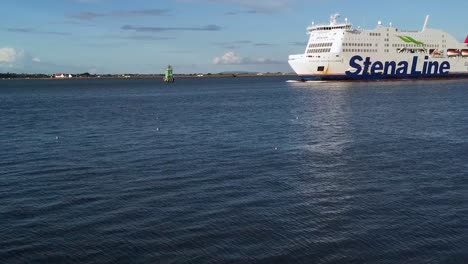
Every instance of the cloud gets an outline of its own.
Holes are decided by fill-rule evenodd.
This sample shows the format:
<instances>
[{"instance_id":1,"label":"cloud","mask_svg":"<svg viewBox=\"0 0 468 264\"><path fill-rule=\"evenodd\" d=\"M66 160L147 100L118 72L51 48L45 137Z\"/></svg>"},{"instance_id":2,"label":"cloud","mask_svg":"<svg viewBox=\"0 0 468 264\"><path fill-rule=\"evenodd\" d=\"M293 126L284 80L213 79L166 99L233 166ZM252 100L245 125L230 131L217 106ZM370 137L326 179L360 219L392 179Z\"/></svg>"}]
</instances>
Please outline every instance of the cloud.
<instances>
[{"instance_id":1,"label":"cloud","mask_svg":"<svg viewBox=\"0 0 468 264\"><path fill-rule=\"evenodd\" d=\"M32 73L45 73L68 72L85 72L88 68L66 65L59 65L50 62L44 61L38 57L32 55L23 49L17 48L8 47L0 48L0 72Z\"/></svg>"},{"instance_id":2,"label":"cloud","mask_svg":"<svg viewBox=\"0 0 468 264\"><path fill-rule=\"evenodd\" d=\"M246 40L240 40L240 41L222 42L217 42L213 44L229 50L236 49L240 48L241 45L250 44L252 43L252 41Z\"/></svg>"},{"instance_id":3,"label":"cloud","mask_svg":"<svg viewBox=\"0 0 468 264\"><path fill-rule=\"evenodd\" d=\"M219 57L215 57L213 60L213 64L242 64L242 60L244 60L234 52L232 51L225 53L223 56Z\"/></svg>"},{"instance_id":4,"label":"cloud","mask_svg":"<svg viewBox=\"0 0 468 264\"><path fill-rule=\"evenodd\" d=\"M81 20L94 20L95 18L105 16L104 14L101 14L93 12L83 12L69 16L72 18L78 19Z\"/></svg>"},{"instance_id":5,"label":"cloud","mask_svg":"<svg viewBox=\"0 0 468 264\"><path fill-rule=\"evenodd\" d=\"M118 12L110 13L110 15L115 16L161 16L168 15L166 14L170 11L166 9L147 9L145 10L138 10Z\"/></svg>"},{"instance_id":6,"label":"cloud","mask_svg":"<svg viewBox=\"0 0 468 264\"><path fill-rule=\"evenodd\" d=\"M174 31L219 31L223 28L222 27L215 25L209 25L201 27L153 27L141 26L125 25L120 29L124 30L128 30L138 32L153 32Z\"/></svg>"},{"instance_id":7,"label":"cloud","mask_svg":"<svg viewBox=\"0 0 468 264\"><path fill-rule=\"evenodd\" d=\"M280 11L288 8L292 3L297 0L254 0L256 1L250 0L208 0L209 2L214 3L221 3L239 6L250 10L246 13L270 13ZM233 12L233 14L237 14L237 12ZM198 0L193 0L196 1Z\"/></svg>"},{"instance_id":8,"label":"cloud","mask_svg":"<svg viewBox=\"0 0 468 264\"><path fill-rule=\"evenodd\" d=\"M213 60L213 64L220 65L233 65L252 64L284 64L284 62L266 58L252 58L242 57L237 54L233 51L228 51L230 52L227 52L223 55L219 57L215 57Z\"/></svg>"},{"instance_id":9,"label":"cloud","mask_svg":"<svg viewBox=\"0 0 468 264\"><path fill-rule=\"evenodd\" d=\"M81 12L76 14L70 15L69 17L77 19L86 21L95 20L96 18L105 17L119 17L117 18L126 17L131 17L154 16L164 16L168 15L169 11L170 10L164 9L145 9L141 10L119 11L110 12L106 13L88 12L90 11L85 12Z\"/></svg>"},{"instance_id":10,"label":"cloud","mask_svg":"<svg viewBox=\"0 0 468 264\"><path fill-rule=\"evenodd\" d=\"M19 50L12 48L7 48L0 48L0 64L10 64L15 62L21 59L24 55L25 54L23 50Z\"/></svg>"},{"instance_id":11,"label":"cloud","mask_svg":"<svg viewBox=\"0 0 468 264\"><path fill-rule=\"evenodd\" d=\"M230 11L225 13L226 16L231 16L243 14L255 14L259 13L258 11L254 10L250 10L246 11Z\"/></svg>"},{"instance_id":12,"label":"cloud","mask_svg":"<svg viewBox=\"0 0 468 264\"><path fill-rule=\"evenodd\" d=\"M239 41L223 42L218 42L215 44L223 46L225 45L238 44L249 44L253 42L249 40L239 40Z\"/></svg>"},{"instance_id":13,"label":"cloud","mask_svg":"<svg viewBox=\"0 0 468 264\"><path fill-rule=\"evenodd\" d=\"M251 45L256 47L260 47L277 46L276 44L268 43L254 43L253 41L245 40L239 40L241 41L222 42L218 42L214 43L214 44L223 48L231 50L240 48L243 45Z\"/></svg>"},{"instance_id":14,"label":"cloud","mask_svg":"<svg viewBox=\"0 0 468 264\"><path fill-rule=\"evenodd\" d=\"M5 48L0 48L0 69L15 70L19 70L17 69L23 70L30 66L41 62L40 58L32 56L24 50L15 48L7 47L3 47Z\"/></svg>"},{"instance_id":15,"label":"cloud","mask_svg":"<svg viewBox=\"0 0 468 264\"><path fill-rule=\"evenodd\" d=\"M172 40L176 38L172 37L160 37L149 35L134 35L130 36L122 36L116 37L120 39L130 40L147 41L166 40Z\"/></svg>"},{"instance_id":16,"label":"cloud","mask_svg":"<svg viewBox=\"0 0 468 264\"><path fill-rule=\"evenodd\" d=\"M272 46L278 46L276 44L268 43L255 43L254 46L259 46L263 47Z\"/></svg>"},{"instance_id":17,"label":"cloud","mask_svg":"<svg viewBox=\"0 0 468 264\"><path fill-rule=\"evenodd\" d=\"M34 34L53 35L64 36L71 35L70 33L62 32L48 31L44 31L31 28L7 28L6 30L9 32L19 33L30 34Z\"/></svg>"},{"instance_id":18,"label":"cloud","mask_svg":"<svg viewBox=\"0 0 468 264\"><path fill-rule=\"evenodd\" d=\"M291 42L290 45L295 46L304 46L304 48L307 44L307 42L303 41L302 42L298 41L299 42Z\"/></svg>"},{"instance_id":19,"label":"cloud","mask_svg":"<svg viewBox=\"0 0 468 264\"><path fill-rule=\"evenodd\" d=\"M216 4L224 4L243 8L247 10L243 12L233 11L225 13L225 15L232 15L250 13L248 14L263 13L272 13L285 10L290 8L293 3L298 2L297 0L176 0L176 2L183 3L205 3L209 5Z\"/></svg>"}]
</instances>

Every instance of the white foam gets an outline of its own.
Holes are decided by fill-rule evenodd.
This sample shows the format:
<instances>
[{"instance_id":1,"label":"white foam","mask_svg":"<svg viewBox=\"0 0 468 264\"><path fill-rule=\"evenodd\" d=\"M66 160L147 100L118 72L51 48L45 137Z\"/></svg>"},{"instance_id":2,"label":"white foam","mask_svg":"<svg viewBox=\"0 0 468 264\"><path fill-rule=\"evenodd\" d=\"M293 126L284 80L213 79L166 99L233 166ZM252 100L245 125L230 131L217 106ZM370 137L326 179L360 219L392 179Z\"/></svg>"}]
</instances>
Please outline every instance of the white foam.
<instances>
[{"instance_id":1,"label":"white foam","mask_svg":"<svg viewBox=\"0 0 468 264\"><path fill-rule=\"evenodd\" d=\"M327 81L319 80L308 80L304 81L298 80L287 80L286 83L322 83Z\"/></svg>"}]
</instances>

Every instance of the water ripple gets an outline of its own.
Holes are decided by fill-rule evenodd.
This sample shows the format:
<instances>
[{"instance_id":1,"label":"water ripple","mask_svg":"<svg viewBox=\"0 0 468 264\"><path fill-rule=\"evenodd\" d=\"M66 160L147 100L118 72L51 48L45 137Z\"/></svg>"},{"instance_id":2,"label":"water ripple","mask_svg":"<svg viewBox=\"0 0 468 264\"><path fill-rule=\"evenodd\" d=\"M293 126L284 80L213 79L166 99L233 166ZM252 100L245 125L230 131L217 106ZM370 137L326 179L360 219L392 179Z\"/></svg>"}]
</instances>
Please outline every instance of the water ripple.
<instances>
[{"instance_id":1,"label":"water ripple","mask_svg":"<svg viewBox=\"0 0 468 264\"><path fill-rule=\"evenodd\" d=\"M372 83L285 83L285 78L186 78L169 87L150 80L35 81L3 82L0 92L0 163L2 179L0 186L0 263L17 263L465 263L467 258L468 236L467 162L468 140L466 136L468 113L466 81L396 82Z\"/></svg>"}]
</instances>

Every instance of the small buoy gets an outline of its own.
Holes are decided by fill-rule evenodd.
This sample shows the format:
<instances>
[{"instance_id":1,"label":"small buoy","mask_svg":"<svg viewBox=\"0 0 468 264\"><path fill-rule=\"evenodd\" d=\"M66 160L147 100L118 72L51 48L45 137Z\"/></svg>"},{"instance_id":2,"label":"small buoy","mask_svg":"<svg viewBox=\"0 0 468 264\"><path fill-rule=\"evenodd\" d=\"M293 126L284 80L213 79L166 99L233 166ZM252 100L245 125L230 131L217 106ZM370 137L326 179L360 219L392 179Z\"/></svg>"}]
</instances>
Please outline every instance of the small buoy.
<instances>
[{"instance_id":1,"label":"small buoy","mask_svg":"<svg viewBox=\"0 0 468 264\"><path fill-rule=\"evenodd\" d=\"M57 136L54 138L57 140L60 138Z\"/></svg>"},{"instance_id":2,"label":"small buoy","mask_svg":"<svg viewBox=\"0 0 468 264\"><path fill-rule=\"evenodd\" d=\"M175 79L173 75L173 69L171 65L169 65L166 70L164 80L163 78L164 82L168 83L172 83L176 80Z\"/></svg>"},{"instance_id":3,"label":"small buoy","mask_svg":"<svg viewBox=\"0 0 468 264\"><path fill-rule=\"evenodd\" d=\"M159 131L161 129L157 128L156 127L156 131Z\"/></svg>"},{"instance_id":4,"label":"small buoy","mask_svg":"<svg viewBox=\"0 0 468 264\"><path fill-rule=\"evenodd\" d=\"M275 150L278 150L277 146L276 148L275 146Z\"/></svg>"}]
</instances>

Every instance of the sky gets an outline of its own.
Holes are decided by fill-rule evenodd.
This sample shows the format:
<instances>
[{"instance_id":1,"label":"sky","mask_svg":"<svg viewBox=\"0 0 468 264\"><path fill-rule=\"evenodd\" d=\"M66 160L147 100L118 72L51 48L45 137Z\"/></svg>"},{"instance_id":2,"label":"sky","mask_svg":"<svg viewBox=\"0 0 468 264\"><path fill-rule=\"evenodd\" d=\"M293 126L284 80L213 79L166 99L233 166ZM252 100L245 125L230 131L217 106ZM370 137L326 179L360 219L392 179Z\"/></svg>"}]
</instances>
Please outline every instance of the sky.
<instances>
[{"instance_id":1,"label":"sky","mask_svg":"<svg viewBox=\"0 0 468 264\"><path fill-rule=\"evenodd\" d=\"M445 30L462 42L468 34L468 0L454 0L449 2L429 0L423 1L393 0L386 1L334 0L40 0L1 0L0 12L2 17L0 40L0 72L35 73L71 73L116 74L133 73L156 74L163 73L168 64L173 65L175 73L215 73L228 71L277 72L292 72L287 63L288 54L303 53L307 42L306 27L312 23L328 23L330 15L338 13L356 26L372 29L381 21L386 24L391 22L397 28L416 31L422 27L426 15L431 15L429 27Z\"/></svg>"}]
</instances>

